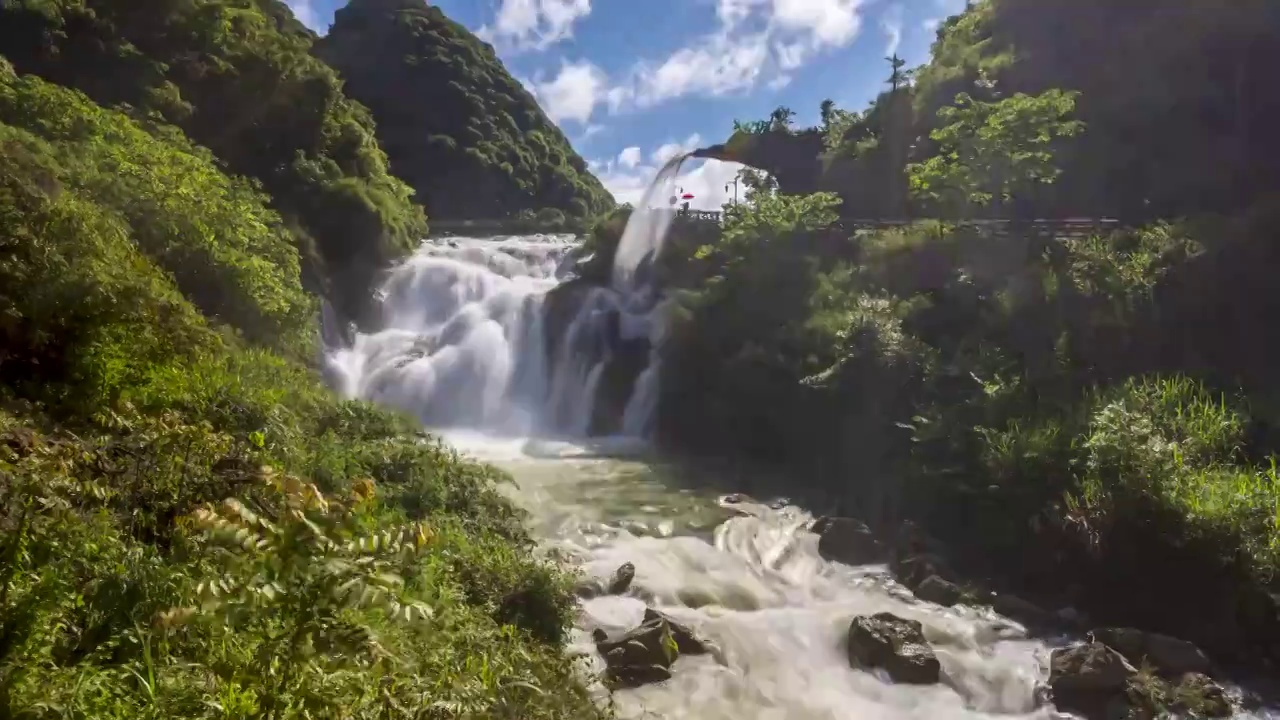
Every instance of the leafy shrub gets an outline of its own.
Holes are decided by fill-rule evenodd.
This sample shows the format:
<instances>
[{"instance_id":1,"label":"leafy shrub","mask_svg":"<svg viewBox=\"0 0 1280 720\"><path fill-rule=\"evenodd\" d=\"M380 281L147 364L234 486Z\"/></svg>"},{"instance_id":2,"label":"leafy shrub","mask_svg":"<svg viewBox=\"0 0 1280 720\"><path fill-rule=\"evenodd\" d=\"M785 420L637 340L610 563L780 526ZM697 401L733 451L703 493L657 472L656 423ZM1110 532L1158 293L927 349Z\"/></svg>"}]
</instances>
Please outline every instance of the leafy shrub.
<instances>
[{"instance_id":1,"label":"leafy shrub","mask_svg":"<svg viewBox=\"0 0 1280 720\"><path fill-rule=\"evenodd\" d=\"M38 157L61 187L77 198L92 204L123 229L134 244L173 276L184 293L208 315L235 326L253 340L291 349L308 342L314 306L301 289L297 254L277 215L265 207L266 199L244 181L230 179L217 170L212 158L171 128L158 128L151 134L120 113L99 108L80 94L28 76L19 78L0 68L0 120L1 142L27 157Z\"/></svg>"}]
</instances>

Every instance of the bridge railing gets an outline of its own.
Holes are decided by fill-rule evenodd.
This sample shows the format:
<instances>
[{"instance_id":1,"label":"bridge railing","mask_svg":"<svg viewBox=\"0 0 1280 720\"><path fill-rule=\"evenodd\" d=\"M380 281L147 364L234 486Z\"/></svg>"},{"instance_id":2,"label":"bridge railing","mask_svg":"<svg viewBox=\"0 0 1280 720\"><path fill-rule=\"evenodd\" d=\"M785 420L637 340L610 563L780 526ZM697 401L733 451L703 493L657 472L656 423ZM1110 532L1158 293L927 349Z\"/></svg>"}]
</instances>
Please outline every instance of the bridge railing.
<instances>
[{"instance_id":1,"label":"bridge railing","mask_svg":"<svg viewBox=\"0 0 1280 720\"><path fill-rule=\"evenodd\" d=\"M995 219L946 220L950 224L962 227L981 227L998 234L1006 233L1013 227L1043 231L1050 231L1058 235L1084 235L1118 229L1121 221L1110 218L1060 218L1014 219L1002 218ZM840 217L834 225L848 231L887 229L910 226L923 221L936 220L940 218L870 218ZM677 219L689 222L722 223L724 214L719 211L687 210L675 210Z\"/></svg>"}]
</instances>

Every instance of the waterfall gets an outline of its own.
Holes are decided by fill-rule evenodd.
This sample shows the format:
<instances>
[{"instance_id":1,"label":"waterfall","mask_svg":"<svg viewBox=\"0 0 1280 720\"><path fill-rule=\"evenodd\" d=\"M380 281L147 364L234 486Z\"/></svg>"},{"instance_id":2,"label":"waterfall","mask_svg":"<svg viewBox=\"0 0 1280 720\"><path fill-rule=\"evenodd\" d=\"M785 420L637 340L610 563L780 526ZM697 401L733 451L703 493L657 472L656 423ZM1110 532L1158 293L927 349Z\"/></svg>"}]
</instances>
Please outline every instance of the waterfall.
<instances>
[{"instance_id":1,"label":"waterfall","mask_svg":"<svg viewBox=\"0 0 1280 720\"><path fill-rule=\"evenodd\" d=\"M615 254L612 276L613 287L624 295L631 295L646 285L645 269L655 262L661 250L676 211L666 199L675 192L678 173L687 155L679 155L669 160L660 170L642 198L640 204L633 209Z\"/></svg>"},{"instance_id":2,"label":"waterfall","mask_svg":"<svg viewBox=\"0 0 1280 720\"><path fill-rule=\"evenodd\" d=\"M659 399L658 351L663 334L662 307L649 269L658 258L674 212L669 206L650 207L671 194L683 157L674 158L664 166L629 220L619 244L609 286L591 286L574 279L579 243L571 235L429 240L413 256L392 271L380 291L382 329L343 338L330 311L325 312L326 374L341 393L407 411L429 427L474 430L509 436L580 437L610 433L642 438L651 435Z\"/></svg>"}]
</instances>

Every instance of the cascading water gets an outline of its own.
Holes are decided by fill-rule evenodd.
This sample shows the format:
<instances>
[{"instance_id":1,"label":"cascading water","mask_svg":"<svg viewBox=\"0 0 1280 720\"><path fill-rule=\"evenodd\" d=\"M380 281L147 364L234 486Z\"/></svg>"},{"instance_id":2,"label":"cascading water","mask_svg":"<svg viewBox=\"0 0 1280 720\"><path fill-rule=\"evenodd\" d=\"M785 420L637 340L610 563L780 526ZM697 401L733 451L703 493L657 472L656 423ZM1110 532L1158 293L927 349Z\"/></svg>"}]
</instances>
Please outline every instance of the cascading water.
<instances>
[{"instance_id":1,"label":"cascading water","mask_svg":"<svg viewBox=\"0 0 1280 720\"><path fill-rule=\"evenodd\" d=\"M657 402L657 347L662 324L651 272L674 214L673 209L649 207L655 199L669 194L684 157L676 157L664 167L627 224L616 254L610 287L584 287L574 308L548 319L548 292L573 273L575 244L570 236L513 237L499 240L463 238L428 243L408 261L394 270L382 289L383 330L356 336L349 347L335 341L339 334L330 312L325 315L324 336L331 349L329 367L338 387L349 396L366 398L413 413L430 427L467 428L511 435L588 436L596 419L596 399L612 363L625 345L639 341L650 346L648 366L632 379L632 390L616 421L624 434L642 437L652 428Z\"/></svg>"},{"instance_id":2,"label":"cascading water","mask_svg":"<svg viewBox=\"0 0 1280 720\"><path fill-rule=\"evenodd\" d=\"M617 457L629 442L530 441L531 436L581 437L591 428L595 405L613 379L618 346L647 337L652 348L662 342L662 313L646 273L662 246L671 210L637 210L618 250L611 287L556 288L572 278L576 246L570 237L461 238L427 243L415 256L392 272L382 291L383 330L347 339L329 316L329 373L343 392L414 413L457 448L508 469L518 482L505 490L530 512L532 531L547 549L580 565L589 575L606 576L624 562L634 563L637 575L627 595L583 600L572 649L586 654L593 670L604 669L589 631L617 632L636 626L648 605L687 625L717 649L712 655L678 658L669 681L615 694L621 717L702 720L766 720L1052 718L1059 714L1037 700L1037 686L1047 677L1048 644L1028 637L1021 626L983 610L942 607L916 600L879 566L853 568L822 560L806 512L791 506L754 506L750 513L732 512L683 476L665 476L657 467ZM920 622L943 667L943 683L927 686L895 684L876 674L851 669L842 644L852 616L883 611ZM653 361L637 375L620 421L623 434L637 436L651 431L660 372ZM665 168L646 198L663 197L679 167L678 159Z\"/></svg>"}]
</instances>

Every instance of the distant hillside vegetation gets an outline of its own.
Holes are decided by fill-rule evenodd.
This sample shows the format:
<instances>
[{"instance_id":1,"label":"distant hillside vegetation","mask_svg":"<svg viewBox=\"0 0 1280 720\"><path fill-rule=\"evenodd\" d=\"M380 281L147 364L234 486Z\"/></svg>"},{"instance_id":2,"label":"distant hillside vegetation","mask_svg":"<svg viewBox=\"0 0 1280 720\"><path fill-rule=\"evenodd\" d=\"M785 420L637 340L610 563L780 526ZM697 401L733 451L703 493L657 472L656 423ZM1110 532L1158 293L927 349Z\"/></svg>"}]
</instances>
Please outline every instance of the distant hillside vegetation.
<instances>
[{"instance_id":1,"label":"distant hillside vegetation","mask_svg":"<svg viewBox=\"0 0 1280 720\"><path fill-rule=\"evenodd\" d=\"M386 157L377 144L368 110L344 96L337 73L310 54L316 36L295 20L287 7L275 0L71 0L0 0L0 51L21 73L33 73L53 82L78 89L105 106L128 106L136 116L158 117L181 128L193 141L210 149L232 172L260 180L291 229L303 258L305 276L312 289L328 293L348 315L358 315L377 272L412 247L427 232L424 214L411 200L412 190L388 173Z\"/></svg>"},{"instance_id":2,"label":"distant hillside vegetation","mask_svg":"<svg viewBox=\"0 0 1280 720\"><path fill-rule=\"evenodd\" d=\"M571 218L594 215L614 207L613 198L590 172L556 125L546 116L530 93L509 74L490 46L422 0L354 0L339 12L329 35L317 44L317 53L343 75L346 93L369 107L377 120L377 136L391 159L393 171L416 189L418 199L434 218L498 218L512 216L523 210L558 209Z\"/></svg>"}]
</instances>

